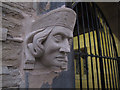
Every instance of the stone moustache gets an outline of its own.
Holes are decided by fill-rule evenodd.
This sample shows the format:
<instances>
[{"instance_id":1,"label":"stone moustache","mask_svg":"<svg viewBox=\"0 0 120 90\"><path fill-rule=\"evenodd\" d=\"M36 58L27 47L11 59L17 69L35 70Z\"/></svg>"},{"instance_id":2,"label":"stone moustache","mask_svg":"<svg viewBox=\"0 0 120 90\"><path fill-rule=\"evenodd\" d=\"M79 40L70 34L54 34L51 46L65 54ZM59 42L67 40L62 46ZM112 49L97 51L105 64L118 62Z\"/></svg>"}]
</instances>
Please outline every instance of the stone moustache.
<instances>
[{"instance_id":1,"label":"stone moustache","mask_svg":"<svg viewBox=\"0 0 120 90\"><path fill-rule=\"evenodd\" d=\"M62 70L66 69L67 67L67 61L68 63L67 55L70 51L70 47L72 42L74 26L75 26L76 16L76 14L72 9L64 7L62 7L51 11L46 14L45 14L42 16L32 24L32 28L30 33L26 36L25 43L25 65L24 69L34 69L35 62L41 63L39 64L42 65L46 68L59 68Z\"/></svg>"}]
</instances>

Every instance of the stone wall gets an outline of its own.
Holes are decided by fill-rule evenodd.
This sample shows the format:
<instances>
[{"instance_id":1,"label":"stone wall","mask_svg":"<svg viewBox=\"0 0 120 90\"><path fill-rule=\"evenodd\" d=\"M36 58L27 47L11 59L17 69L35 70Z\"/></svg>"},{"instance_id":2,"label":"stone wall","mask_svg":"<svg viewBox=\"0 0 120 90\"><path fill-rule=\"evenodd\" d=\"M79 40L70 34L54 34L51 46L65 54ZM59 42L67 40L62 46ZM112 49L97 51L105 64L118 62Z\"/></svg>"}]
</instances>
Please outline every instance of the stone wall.
<instances>
[{"instance_id":1,"label":"stone wall","mask_svg":"<svg viewBox=\"0 0 120 90\"><path fill-rule=\"evenodd\" d=\"M22 64L21 62L23 58L23 49L24 43L23 43L25 36L29 31L32 20L34 20L39 17L40 17L41 14L45 14L45 13L58 7L60 7L65 4L63 3L54 3L42 2L38 3L32 2L3 2L1 8L2 6L2 73L0 74L2 77L2 88L12 88L21 87L25 87L25 83L24 81L23 83L21 78L23 77L21 74L21 68Z\"/></svg>"},{"instance_id":2,"label":"stone wall","mask_svg":"<svg viewBox=\"0 0 120 90\"><path fill-rule=\"evenodd\" d=\"M33 9L33 3L25 2L24 3L20 2L3 2L2 5L2 30L4 37L3 35L2 46L2 74L1 72L2 78L2 87L4 88L8 88L19 87L19 86L21 82L21 78L19 69L22 58L21 51L22 53L22 48L24 33L25 33L23 29L23 21L25 20L26 16L30 17L37 12Z\"/></svg>"}]
</instances>

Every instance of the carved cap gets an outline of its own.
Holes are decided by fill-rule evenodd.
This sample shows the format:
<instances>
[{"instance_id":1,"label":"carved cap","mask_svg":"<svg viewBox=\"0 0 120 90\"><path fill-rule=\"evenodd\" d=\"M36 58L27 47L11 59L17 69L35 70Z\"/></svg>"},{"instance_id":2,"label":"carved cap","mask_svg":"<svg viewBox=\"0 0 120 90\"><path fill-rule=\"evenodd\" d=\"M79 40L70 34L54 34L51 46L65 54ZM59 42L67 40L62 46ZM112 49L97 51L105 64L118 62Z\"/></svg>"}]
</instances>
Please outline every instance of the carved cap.
<instances>
[{"instance_id":1,"label":"carved cap","mask_svg":"<svg viewBox=\"0 0 120 90\"><path fill-rule=\"evenodd\" d=\"M72 9L64 7L60 7L62 8L58 8L51 11L47 13L42 16L37 20L33 23L32 30L33 31L43 28L51 26L62 26L70 29L71 30L75 29L74 28L75 23L76 19L76 14Z\"/></svg>"}]
</instances>

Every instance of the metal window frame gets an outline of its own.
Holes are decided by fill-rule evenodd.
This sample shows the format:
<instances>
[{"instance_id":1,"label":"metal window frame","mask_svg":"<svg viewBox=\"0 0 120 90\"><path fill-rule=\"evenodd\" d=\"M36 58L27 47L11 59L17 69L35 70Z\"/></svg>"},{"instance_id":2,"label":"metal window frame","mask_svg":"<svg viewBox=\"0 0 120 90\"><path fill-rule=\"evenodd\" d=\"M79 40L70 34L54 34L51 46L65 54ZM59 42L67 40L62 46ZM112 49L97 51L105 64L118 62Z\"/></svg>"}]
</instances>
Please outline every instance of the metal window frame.
<instances>
[{"instance_id":1,"label":"metal window frame","mask_svg":"<svg viewBox=\"0 0 120 90\"><path fill-rule=\"evenodd\" d=\"M94 10L95 21L92 21L92 23L93 23L95 27L93 27L93 29L96 28L97 40L98 49L99 55L96 54L96 51L94 56L91 51L91 45L90 48L90 54L86 54L86 62L88 61L87 58L89 56L91 56L91 60L92 62L92 57L95 57L97 61L97 58L99 58L101 78L101 82L102 88L105 88L105 79L103 78L107 77L106 78L108 77L107 74L104 75L103 63L105 63L105 65L107 65L111 67L112 70L111 69L109 72L109 69L108 68L109 77L110 88L117 88L116 82L116 76L114 76L114 78L113 79L113 74L112 72L111 74L112 74L112 78L111 80L110 76L110 72L113 70L115 75L115 70L116 69L113 69L114 68L116 64L115 62L112 69L112 60L117 61L118 69L118 78L119 80L120 74L120 57L118 57L118 54L114 38L110 27L105 17L102 12L102 10L98 7L96 3L92 3L94 9L93 12ZM108 26L109 32L110 33L106 32L112 37L110 39L108 35L107 35L106 39L104 40L109 39L109 41L104 41L107 42L108 46L105 47L109 47L109 51L105 51L111 56L106 55L108 56L103 56L103 52L105 54L104 50L106 49L103 47L104 49L102 54L101 45L100 37L102 37L105 35L102 36L102 32L101 34L98 29L100 27L99 25L100 23L98 18L97 17L97 10L99 11L102 17L106 23L107 28ZM80 2L75 2L73 5L72 2L68 2L67 1L66 6L70 8L75 9L75 10L78 15L78 4L81 4L82 20L83 28L84 38L85 40L85 32L84 17L83 12L84 12L82 4L84 3ZM81 60L80 45L79 39L80 41L79 34L80 36L79 27L79 23L78 16L77 14L77 19L76 23L77 27L78 31L77 29L78 46L78 50L79 54L78 53L79 58L79 66L80 64L79 68L80 68L79 70L81 70L81 61L80 60ZM90 34L90 32L89 20L90 18L88 17L88 13L86 12L87 14L88 26L88 30ZM92 73L93 87L94 89L94 78L93 69L92 67ZM89 89L89 80L88 82L89 78L88 80L89 76L88 78L88 72L87 73L87 89ZM103 59L108 61L109 59L110 63L111 64L104 62L103 62ZM80 82L82 82L82 80L81 75L82 77L81 71L79 71L80 73ZM97 77L98 85L98 88L100 88L99 83L99 77ZM80 83L80 87L82 90L82 83ZM86 49L86 44L84 40L84 45ZM86 4L86 11L87 11L87 2ZM109 52L113 50L116 52ZM114 53L115 57L112 57ZM87 71L88 71L88 67L86 67ZM102 44L104 43L102 39ZM98 76L98 70L97 72L97 76ZM95 67L98 69L98 66ZM120 84L119 81L118 79L118 83ZM107 88L108 88L108 84L107 84ZM97 62L96 61L96 64L97 66ZM120 88L120 85L119 86L118 88ZM90 38L90 36L89 34L89 38ZM106 79L106 84L107 82L107 81ZM92 16L91 19L93 18ZM89 39L90 42L91 44L91 42ZM112 46L113 43L113 48ZM93 67L92 63L91 64ZM95 47L94 49L96 49ZM115 87L114 85L115 83ZM106 71L106 68L105 69ZM115 81L114 79L115 78Z\"/></svg>"}]
</instances>

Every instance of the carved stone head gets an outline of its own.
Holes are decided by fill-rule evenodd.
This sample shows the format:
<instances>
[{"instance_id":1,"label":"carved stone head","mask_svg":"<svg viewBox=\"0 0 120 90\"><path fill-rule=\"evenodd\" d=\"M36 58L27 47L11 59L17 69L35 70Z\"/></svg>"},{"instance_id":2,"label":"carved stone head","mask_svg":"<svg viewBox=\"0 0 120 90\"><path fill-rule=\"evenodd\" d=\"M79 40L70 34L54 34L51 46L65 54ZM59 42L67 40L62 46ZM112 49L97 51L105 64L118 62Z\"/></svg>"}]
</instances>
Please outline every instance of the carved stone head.
<instances>
[{"instance_id":1,"label":"carved stone head","mask_svg":"<svg viewBox=\"0 0 120 90\"><path fill-rule=\"evenodd\" d=\"M47 68L56 67L57 67L63 70L67 68L67 61L68 63L67 55L70 51L70 47L72 42L73 32L74 27L76 19L76 15L74 11L73 10L68 8L63 7L61 8L60 8L53 10L42 16L37 20L33 23L32 27L32 31L26 36L25 45L25 69L34 69L34 66L35 62L39 62L42 65Z\"/></svg>"}]
</instances>

